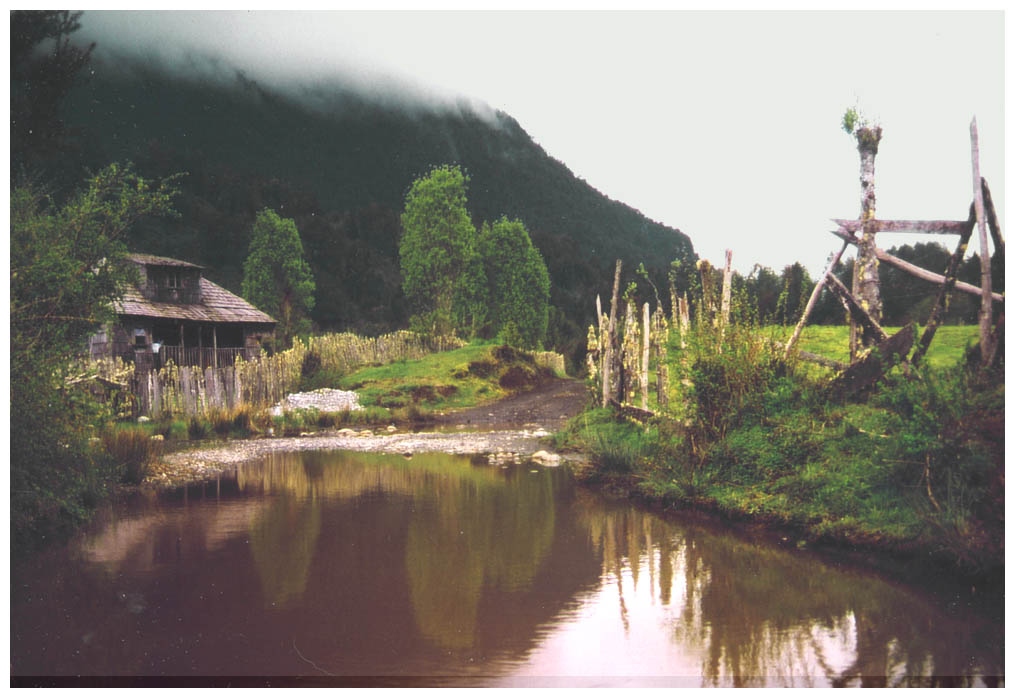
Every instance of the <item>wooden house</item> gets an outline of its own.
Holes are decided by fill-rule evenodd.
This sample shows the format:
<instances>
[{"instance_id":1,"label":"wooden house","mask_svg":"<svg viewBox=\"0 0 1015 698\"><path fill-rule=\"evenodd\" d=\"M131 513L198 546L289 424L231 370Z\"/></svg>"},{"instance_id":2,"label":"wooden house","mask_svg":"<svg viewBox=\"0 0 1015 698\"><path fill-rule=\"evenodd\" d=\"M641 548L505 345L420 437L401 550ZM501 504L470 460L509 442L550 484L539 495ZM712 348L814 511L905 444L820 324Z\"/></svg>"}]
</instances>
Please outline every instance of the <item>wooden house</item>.
<instances>
[{"instance_id":1,"label":"wooden house","mask_svg":"<svg viewBox=\"0 0 1015 698\"><path fill-rule=\"evenodd\" d=\"M117 320L89 340L89 351L92 357L117 357L136 363L139 368L159 368L171 360L178 365L218 366L234 364L237 355L249 359L259 355L262 338L272 334L277 321L246 301L203 277L201 266L170 258L130 253L126 259L138 267L139 275L138 285L127 288L119 301L114 304Z\"/></svg>"}]
</instances>

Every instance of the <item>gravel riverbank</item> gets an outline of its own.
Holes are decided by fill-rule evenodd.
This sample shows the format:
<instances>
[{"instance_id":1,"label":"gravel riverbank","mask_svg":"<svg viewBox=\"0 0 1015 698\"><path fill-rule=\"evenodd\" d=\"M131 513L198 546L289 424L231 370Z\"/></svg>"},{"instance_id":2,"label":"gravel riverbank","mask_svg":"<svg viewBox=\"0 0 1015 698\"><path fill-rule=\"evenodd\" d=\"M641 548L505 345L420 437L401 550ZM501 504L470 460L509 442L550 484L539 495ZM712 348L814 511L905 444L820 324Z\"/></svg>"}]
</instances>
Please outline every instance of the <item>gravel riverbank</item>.
<instances>
[{"instance_id":1,"label":"gravel riverbank","mask_svg":"<svg viewBox=\"0 0 1015 698\"><path fill-rule=\"evenodd\" d=\"M145 485L155 487L172 487L212 478L240 464L254 460L270 453L312 450L342 450L399 454L404 456L435 451L459 455L486 454L491 461L516 460L532 460L549 466L561 464L562 456L550 452L544 442L550 432L535 425L531 429L492 431L374 433L368 430L346 429L296 437L250 439L219 443L208 448L178 452L165 456L162 463L153 467Z\"/></svg>"},{"instance_id":2,"label":"gravel riverbank","mask_svg":"<svg viewBox=\"0 0 1015 698\"><path fill-rule=\"evenodd\" d=\"M162 489L208 480L243 463L280 451L341 450L388 453L404 455L436 451L459 455L484 454L493 462L532 460L547 466L559 465L564 459L581 460L579 455L562 456L551 451L546 439L581 408L584 388L580 381L555 380L523 394L489 405L443 416L437 431L419 432L405 431L392 426L369 429L346 429L308 434L297 437L260 438L213 443L206 447L167 454L159 464L153 465L143 487ZM315 408L324 411L347 408L356 403L355 394L341 391L322 390L306 393L289 395L280 409Z\"/></svg>"}]
</instances>

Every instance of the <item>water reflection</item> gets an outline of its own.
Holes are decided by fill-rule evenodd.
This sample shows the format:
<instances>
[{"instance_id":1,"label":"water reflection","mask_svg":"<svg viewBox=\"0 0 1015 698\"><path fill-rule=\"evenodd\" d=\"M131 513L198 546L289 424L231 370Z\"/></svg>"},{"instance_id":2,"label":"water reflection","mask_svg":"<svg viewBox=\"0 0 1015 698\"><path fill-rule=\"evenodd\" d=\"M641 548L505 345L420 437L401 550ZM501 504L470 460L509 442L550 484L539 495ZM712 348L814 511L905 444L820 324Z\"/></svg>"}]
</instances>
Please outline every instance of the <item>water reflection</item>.
<instances>
[{"instance_id":1,"label":"water reflection","mask_svg":"<svg viewBox=\"0 0 1015 698\"><path fill-rule=\"evenodd\" d=\"M565 469L502 468L442 454L401 456L312 452L276 455L238 469L234 477L172 496L149 498L109 513L109 519L70 548L26 562L12 571L11 662L13 674L265 675L335 677L456 677L469 684L775 686L984 684L1003 674L1003 622L867 575L836 568L806 554L754 542L700 525L679 523L575 488Z\"/></svg>"},{"instance_id":2,"label":"water reflection","mask_svg":"<svg viewBox=\"0 0 1015 698\"><path fill-rule=\"evenodd\" d=\"M708 531L695 525L674 526L656 515L628 507L609 506L589 495L576 500L577 517L603 561L603 587L578 614L562 619L557 633L573 644L582 642L576 627L594 626L619 639L608 651L613 656L630 652L629 662L650 676L665 677L671 682L713 686L890 686L989 685L1003 673L1003 629L979 615L946 612L927 598L868 575L837 570L807 555ZM515 675L551 675L561 656L553 636ZM585 662L571 663L572 674L601 674L608 655L592 651ZM620 666L622 675L631 667Z\"/></svg>"}]
</instances>

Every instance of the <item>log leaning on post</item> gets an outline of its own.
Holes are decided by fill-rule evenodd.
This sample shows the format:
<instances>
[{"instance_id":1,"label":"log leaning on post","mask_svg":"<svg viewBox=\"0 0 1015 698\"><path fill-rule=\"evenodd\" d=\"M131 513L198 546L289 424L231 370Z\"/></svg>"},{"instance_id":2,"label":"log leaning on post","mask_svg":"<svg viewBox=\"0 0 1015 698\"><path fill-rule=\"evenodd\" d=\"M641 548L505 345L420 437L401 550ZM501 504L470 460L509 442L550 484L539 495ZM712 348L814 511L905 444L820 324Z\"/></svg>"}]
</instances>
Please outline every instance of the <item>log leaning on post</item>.
<instances>
[{"instance_id":1,"label":"log leaning on post","mask_svg":"<svg viewBox=\"0 0 1015 698\"><path fill-rule=\"evenodd\" d=\"M829 388L831 393L840 399L860 395L868 390L896 364L904 361L913 343L915 334L915 326L911 323L890 337L884 338L868 350L867 354L861 357L832 380Z\"/></svg>"}]
</instances>

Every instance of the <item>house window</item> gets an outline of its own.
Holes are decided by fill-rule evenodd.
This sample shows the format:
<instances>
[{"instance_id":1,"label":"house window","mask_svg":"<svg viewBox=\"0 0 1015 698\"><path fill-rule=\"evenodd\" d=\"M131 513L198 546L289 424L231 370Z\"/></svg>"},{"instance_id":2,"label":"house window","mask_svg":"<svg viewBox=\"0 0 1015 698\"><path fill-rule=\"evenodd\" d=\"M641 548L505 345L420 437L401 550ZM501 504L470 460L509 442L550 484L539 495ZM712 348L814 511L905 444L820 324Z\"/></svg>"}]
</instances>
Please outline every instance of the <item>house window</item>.
<instances>
[{"instance_id":1,"label":"house window","mask_svg":"<svg viewBox=\"0 0 1015 698\"><path fill-rule=\"evenodd\" d=\"M134 335L135 348L145 348L147 345L147 339L146 334L144 329L134 329L133 333Z\"/></svg>"},{"instance_id":2,"label":"house window","mask_svg":"<svg viewBox=\"0 0 1015 698\"><path fill-rule=\"evenodd\" d=\"M172 289L178 289L182 288L181 278L179 272L173 271L167 273L167 288Z\"/></svg>"}]
</instances>

